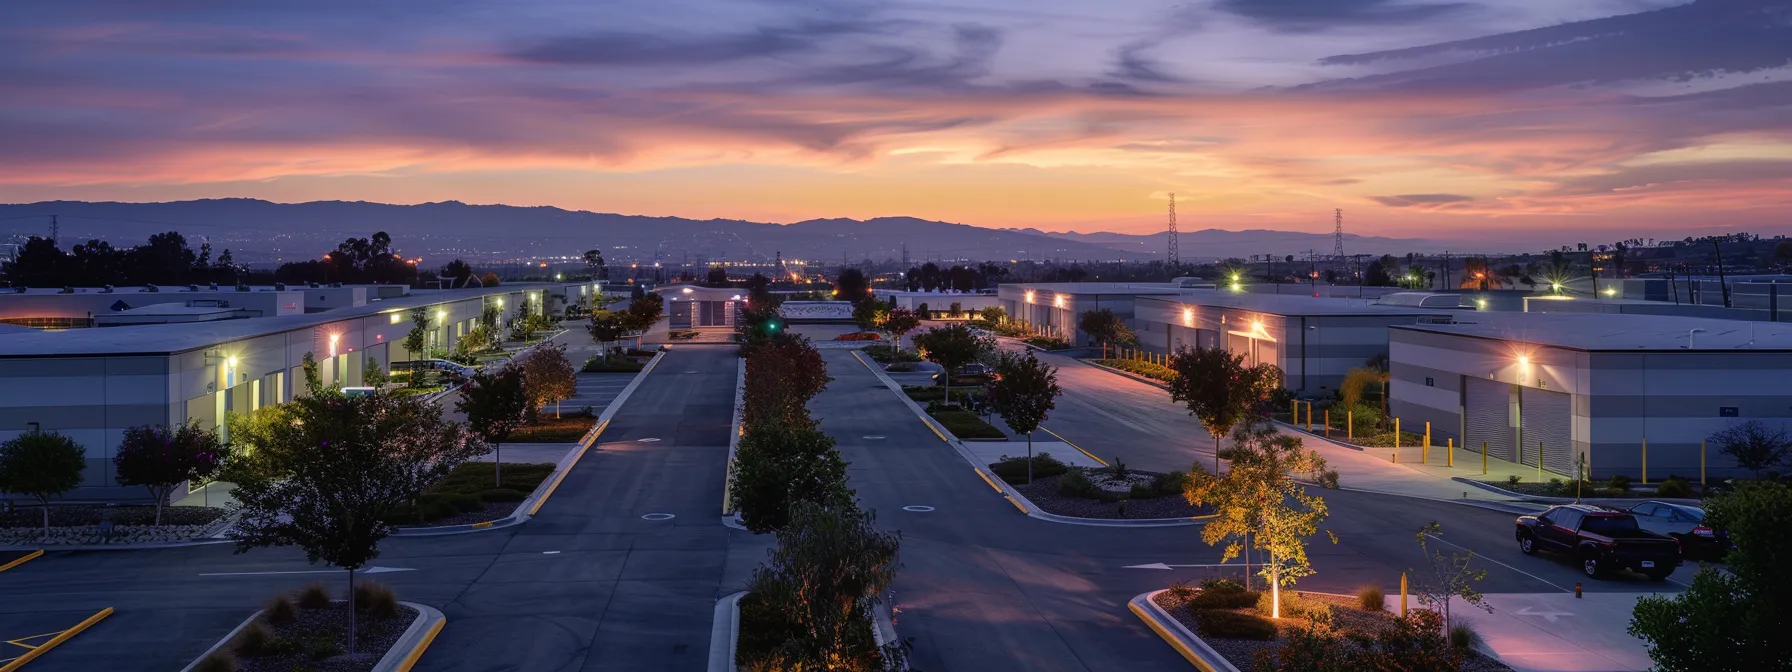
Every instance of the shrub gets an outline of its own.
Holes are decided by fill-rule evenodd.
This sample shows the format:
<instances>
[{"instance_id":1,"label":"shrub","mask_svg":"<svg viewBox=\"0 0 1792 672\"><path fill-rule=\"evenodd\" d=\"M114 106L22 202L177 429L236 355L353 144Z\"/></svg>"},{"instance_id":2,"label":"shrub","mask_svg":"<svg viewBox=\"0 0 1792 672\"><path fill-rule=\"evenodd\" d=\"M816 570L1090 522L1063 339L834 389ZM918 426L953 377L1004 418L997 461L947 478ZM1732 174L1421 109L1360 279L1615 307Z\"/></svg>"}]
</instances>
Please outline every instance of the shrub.
<instances>
[{"instance_id":1,"label":"shrub","mask_svg":"<svg viewBox=\"0 0 1792 672\"><path fill-rule=\"evenodd\" d=\"M297 605L304 609L317 609L326 608L331 605L331 597L326 586L320 583L313 583L300 590L297 596Z\"/></svg>"},{"instance_id":2,"label":"shrub","mask_svg":"<svg viewBox=\"0 0 1792 672\"><path fill-rule=\"evenodd\" d=\"M508 488L497 488L483 491L479 494L478 498L483 501L489 503L512 502L519 502L527 499L528 495L522 491Z\"/></svg>"},{"instance_id":3,"label":"shrub","mask_svg":"<svg viewBox=\"0 0 1792 672\"><path fill-rule=\"evenodd\" d=\"M1003 456L1002 459L990 466L992 472L1005 481L1014 484L1025 483L1028 458ZM1032 459L1033 475L1035 479L1064 474L1069 471L1069 467L1047 453L1038 453Z\"/></svg>"},{"instance_id":4,"label":"shrub","mask_svg":"<svg viewBox=\"0 0 1792 672\"><path fill-rule=\"evenodd\" d=\"M1518 485L1522 480L1522 476L1518 475L1509 475L1507 481L1508 485Z\"/></svg>"},{"instance_id":5,"label":"shrub","mask_svg":"<svg viewBox=\"0 0 1792 672\"><path fill-rule=\"evenodd\" d=\"M1181 602L1186 602L1192 599L1197 593L1196 589L1192 587L1185 581L1177 581L1172 583L1168 590L1169 594L1174 598Z\"/></svg>"},{"instance_id":6,"label":"shrub","mask_svg":"<svg viewBox=\"0 0 1792 672\"><path fill-rule=\"evenodd\" d=\"M1281 591L1281 612L1284 617L1296 617L1312 619L1319 618L1330 619L1330 604L1303 597L1292 591ZM1253 606L1259 615L1268 616L1273 615L1273 593L1265 591L1261 593Z\"/></svg>"},{"instance_id":7,"label":"shrub","mask_svg":"<svg viewBox=\"0 0 1792 672\"><path fill-rule=\"evenodd\" d=\"M1627 493L1631 486L1631 478L1622 474L1618 474L1612 476L1609 480L1608 485L1609 489L1623 493Z\"/></svg>"},{"instance_id":8,"label":"shrub","mask_svg":"<svg viewBox=\"0 0 1792 672\"><path fill-rule=\"evenodd\" d=\"M1159 496L1159 492L1149 484L1135 483L1131 487L1128 493L1128 499L1151 499Z\"/></svg>"},{"instance_id":9,"label":"shrub","mask_svg":"<svg viewBox=\"0 0 1792 672\"><path fill-rule=\"evenodd\" d=\"M1359 589L1356 593L1359 608L1367 611L1376 612L1385 611L1385 593L1381 588L1374 586L1367 586Z\"/></svg>"},{"instance_id":10,"label":"shrub","mask_svg":"<svg viewBox=\"0 0 1792 672\"><path fill-rule=\"evenodd\" d=\"M1181 471L1173 471L1156 476L1150 486L1156 491L1158 497L1169 496L1177 496L1182 494L1188 477L1186 473Z\"/></svg>"},{"instance_id":11,"label":"shrub","mask_svg":"<svg viewBox=\"0 0 1792 672\"><path fill-rule=\"evenodd\" d=\"M1558 478L1551 478L1546 486L1546 492L1551 495L1558 495L1562 493L1565 487L1563 481Z\"/></svg>"},{"instance_id":12,"label":"shrub","mask_svg":"<svg viewBox=\"0 0 1792 672\"><path fill-rule=\"evenodd\" d=\"M276 638L260 620L252 621L242 630L238 634L232 647L236 653L246 657L268 654Z\"/></svg>"},{"instance_id":13,"label":"shrub","mask_svg":"<svg viewBox=\"0 0 1792 672\"><path fill-rule=\"evenodd\" d=\"M1240 590L1236 592L1217 592L1209 590L1202 590L1193 597L1188 603L1189 608L1200 610L1209 609L1237 609L1254 607L1260 599L1260 593L1251 591Z\"/></svg>"},{"instance_id":14,"label":"shrub","mask_svg":"<svg viewBox=\"0 0 1792 672\"><path fill-rule=\"evenodd\" d=\"M1277 628L1273 622L1259 615L1219 610L1201 610L1195 612L1198 634L1204 637L1268 641L1276 638Z\"/></svg>"},{"instance_id":15,"label":"shrub","mask_svg":"<svg viewBox=\"0 0 1792 672\"><path fill-rule=\"evenodd\" d=\"M1083 470L1076 469L1068 471L1058 483L1057 488L1058 493L1063 496L1089 499L1106 500L1111 498L1110 494L1096 486L1087 476Z\"/></svg>"},{"instance_id":16,"label":"shrub","mask_svg":"<svg viewBox=\"0 0 1792 672\"><path fill-rule=\"evenodd\" d=\"M1450 627L1448 638L1451 648L1459 652L1466 652L1472 650L1479 638L1477 633L1466 623L1459 623Z\"/></svg>"},{"instance_id":17,"label":"shrub","mask_svg":"<svg viewBox=\"0 0 1792 672\"><path fill-rule=\"evenodd\" d=\"M355 601L357 610L374 618L383 620L396 617L398 612L398 605L395 593L388 587L382 584L373 582L364 582L357 585L354 590Z\"/></svg>"},{"instance_id":18,"label":"shrub","mask_svg":"<svg viewBox=\"0 0 1792 672\"><path fill-rule=\"evenodd\" d=\"M282 624L292 622L296 617L295 607L291 600L285 595L277 595L269 600L264 610L264 618L271 624Z\"/></svg>"},{"instance_id":19,"label":"shrub","mask_svg":"<svg viewBox=\"0 0 1792 672\"><path fill-rule=\"evenodd\" d=\"M238 672L240 668L235 656L228 650L218 650L213 652L201 661L193 668L193 672Z\"/></svg>"},{"instance_id":20,"label":"shrub","mask_svg":"<svg viewBox=\"0 0 1792 672\"><path fill-rule=\"evenodd\" d=\"M1689 482L1683 479L1671 477L1657 486L1657 496L1665 498L1688 498L1693 496L1692 488Z\"/></svg>"},{"instance_id":21,"label":"shrub","mask_svg":"<svg viewBox=\"0 0 1792 672\"><path fill-rule=\"evenodd\" d=\"M1199 585L1200 589L1204 591L1218 593L1242 593L1247 592L1247 588L1241 583L1233 579L1221 578L1209 578L1201 581Z\"/></svg>"},{"instance_id":22,"label":"shrub","mask_svg":"<svg viewBox=\"0 0 1792 672\"><path fill-rule=\"evenodd\" d=\"M322 660L339 655L343 652L341 647L332 636L319 636L308 641L304 648L306 654L314 660Z\"/></svg>"}]
</instances>

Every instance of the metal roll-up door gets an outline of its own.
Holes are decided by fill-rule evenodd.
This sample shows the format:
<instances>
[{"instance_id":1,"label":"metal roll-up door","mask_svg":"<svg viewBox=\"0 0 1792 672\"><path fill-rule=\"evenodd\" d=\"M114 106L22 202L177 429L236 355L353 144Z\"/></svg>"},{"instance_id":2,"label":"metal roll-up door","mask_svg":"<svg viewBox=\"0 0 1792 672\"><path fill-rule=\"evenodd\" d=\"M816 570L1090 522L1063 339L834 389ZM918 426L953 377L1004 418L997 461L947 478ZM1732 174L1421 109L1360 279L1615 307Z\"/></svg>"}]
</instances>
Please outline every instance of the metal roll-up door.
<instances>
[{"instance_id":1,"label":"metal roll-up door","mask_svg":"<svg viewBox=\"0 0 1792 672\"><path fill-rule=\"evenodd\" d=\"M1229 333L1227 335L1228 347L1228 352L1236 356L1243 356L1245 359L1244 366L1254 366L1257 362L1252 358L1251 345L1251 338L1242 335Z\"/></svg>"},{"instance_id":2,"label":"metal roll-up door","mask_svg":"<svg viewBox=\"0 0 1792 672\"><path fill-rule=\"evenodd\" d=\"M1511 429L1509 396L1510 392L1508 383L1468 376L1465 380L1465 447L1476 451L1485 442L1490 457L1510 461L1514 460L1514 440Z\"/></svg>"},{"instance_id":3,"label":"metal roll-up door","mask_svg":"<svg viewBox=\"0 0 1792 672\"><path fill-rule=\"evenodd\" d=\"M1524 454L1526 464L1532 466L1537 464L1538 445L1542 446L1543 469L1562 474L1572 473L1571 394L1525 387L1521 391L1521 408L1522 435L1526 444Z\"/></svg>"}]
</instances>

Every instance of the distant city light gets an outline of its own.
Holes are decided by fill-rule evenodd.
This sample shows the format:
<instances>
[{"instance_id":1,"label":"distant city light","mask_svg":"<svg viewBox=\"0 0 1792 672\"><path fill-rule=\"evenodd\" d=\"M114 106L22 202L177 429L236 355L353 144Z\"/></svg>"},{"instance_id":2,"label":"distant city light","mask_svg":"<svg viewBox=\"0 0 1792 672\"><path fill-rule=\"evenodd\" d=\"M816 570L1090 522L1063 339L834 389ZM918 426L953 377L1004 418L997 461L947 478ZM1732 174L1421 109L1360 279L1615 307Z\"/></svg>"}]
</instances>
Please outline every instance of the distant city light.
<instances>
[{"instance_id":1,"label":"distant city light","mask_svg":"<svg viewBox=\"0 0 1792 672\"><path fill-rule=\"evenodd\" d=\"M1605 289L1605 293L1608 297L1611 296L1616 296L1618 292L1617 288L1613 287Z\"/></svg>"}]
</instances>

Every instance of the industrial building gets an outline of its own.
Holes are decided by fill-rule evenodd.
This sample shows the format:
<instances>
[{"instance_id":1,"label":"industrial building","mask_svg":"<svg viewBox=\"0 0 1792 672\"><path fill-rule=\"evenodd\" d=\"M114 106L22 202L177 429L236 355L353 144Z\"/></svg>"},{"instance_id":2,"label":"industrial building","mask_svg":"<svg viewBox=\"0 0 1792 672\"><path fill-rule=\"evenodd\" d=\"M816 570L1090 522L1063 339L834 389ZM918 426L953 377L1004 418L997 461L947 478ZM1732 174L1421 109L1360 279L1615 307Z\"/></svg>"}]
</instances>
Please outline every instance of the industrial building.
<instances>
[{"instance_id":1,"label":"industrial building","mask_svg":"<svg viewBox=\"0 0 1792 672\"><path fill-rule=\"evenodd\" d=\"M1021 323L1036 331L1065 339L1078 346L1097 345L1078 326L1084 313L1107 308L1131 325L1133 320L1135 300L1141 297L1157 296L1174 297L1187 290L1175 283L1015 283L998 286L997 301L1011 319Z\"/></svg>"},{"instance_id":2,"label":"industrial building","mask_svg":"<svg viewBox=\"0 0 1792 672\"><path fill-rule=\"evenodd\" d=\"M487 305L498 308L503 321L551 306L555 296L577 295L577 285L508 285L500 287L415 292L324 312L174 324L0 334L0 442L31 430L56 431L73 438L89 451L84 484L72 497L86 499L141 498L141 488L114 488L111 459L125 429L144 424L175 424L191 419L224 432L225 415L288 401L303 390L302 361L307 352L317 360L325 384L337 387L362 385L363 366L370 360L389 370L391 362L418 359L422 354L405 351L401 342L412 328L411 311L422 307L430 317L429 347L450 348L474 326Z\"/></svg>"},{"instance_id":3,"label":"industrial building","mask_svg":"<svg viewBox=\"0 0 1792 672\"><path fill-rule=\"evenodd\" d=\"M996 293L960 293L936 291L932 292L919 291L913 292L894 290L875 290L874 295L880 300L894 302L895 307L918 311L925 307L928 312L937 314L949 311L955 303L962 313L974 313L988 307L1001 305Z\"/></svg>"},{"instance_id":4,"label":"industrial building","mask_svg":"<svg viewBox=\"0 0 1792 672\"><path fill-rule=\"evenodd\" d=\"M1176 296L1140 296L1134 303L1134 326L1141 349L1164 354L1184 347L1219 348L1244 357L1247 365L1272 364L1283 370L1285 387L1303 395L1327 394L1336 389L1348 371L1379 355L1388 355L1388 327L1435 319L1448 319L1449 312L1408 306L1384 306L1365 299L1315 298L1310 296L1237 293L1227 290L1190 290Z\"/></svg>"},{"instance_id":5,"label":"industrial building","mask_svg":"<svg viewBox=\"0 0 1792 672\"><path fill-rule=\"evenodd\" d=\"M1792 325L1653 315L1538 313L1465 313L1453 323L1417 323L1390 327L1390 412L1411 430L1430 422L1433 446L1451 441L1477 453L1485 443L1490 458L1541 468L1557 477L1570 478L1583 457L1595 477L1624 474L1658 480L1672 474L1696 479L1703 468L1711 478L1743 475L1733 462L1702 442L1719 429L1754 419L1775 427L1792 423Z\"/></svg>"}]
</instances>

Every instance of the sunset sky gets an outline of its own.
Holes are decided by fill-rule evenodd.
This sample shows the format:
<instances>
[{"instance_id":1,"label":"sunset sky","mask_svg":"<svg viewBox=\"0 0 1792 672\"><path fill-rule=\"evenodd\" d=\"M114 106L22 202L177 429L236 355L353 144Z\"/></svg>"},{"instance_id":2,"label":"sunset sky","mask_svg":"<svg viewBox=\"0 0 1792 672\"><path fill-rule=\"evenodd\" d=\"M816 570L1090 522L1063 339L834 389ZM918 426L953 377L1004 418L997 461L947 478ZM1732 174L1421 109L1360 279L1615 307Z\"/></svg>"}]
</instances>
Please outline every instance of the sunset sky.
<instances>
[{"instance_id":1,"label":"sunset sky","mask_svg":"<svg viewBox=\"0 0 1792 672\"><path fill-rule=\"evenodd\" d=\"M1792 0L807 0L606 0L599 2L420 0L19 0L0 3L0 202L64 199L152 201L215 197L548 205L604 212L775 220L906 215L986 226L1143 232L1161 228L1166 194L1176 192L1184 228L1329 230L1332 208L1344 208L1350 230L1366 234L1471 239L1696 235L1716 231L1792 232Z\"/></svg>"}]
</instances>

